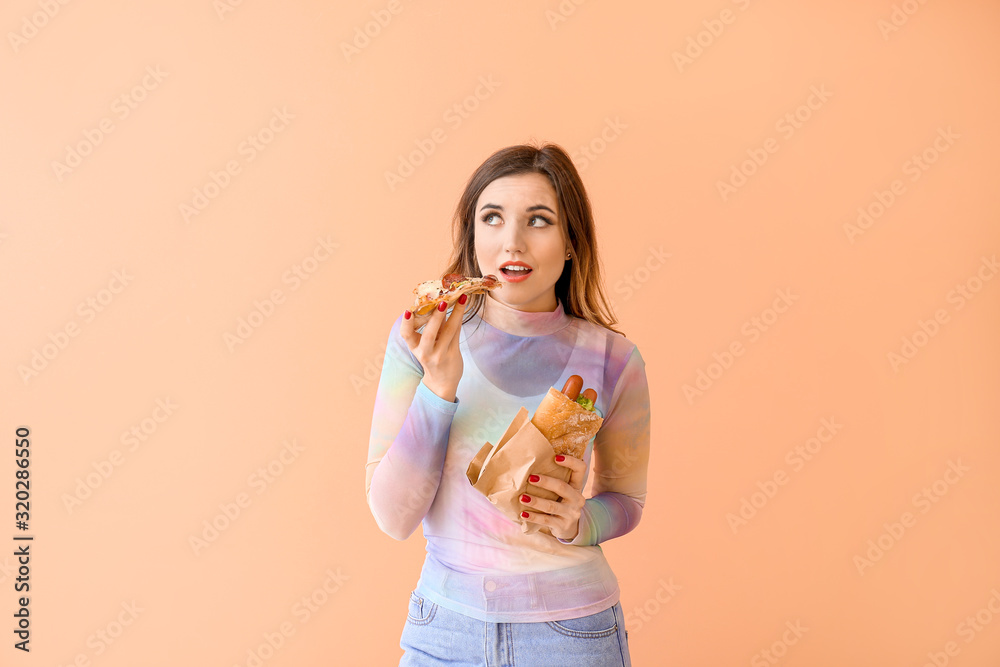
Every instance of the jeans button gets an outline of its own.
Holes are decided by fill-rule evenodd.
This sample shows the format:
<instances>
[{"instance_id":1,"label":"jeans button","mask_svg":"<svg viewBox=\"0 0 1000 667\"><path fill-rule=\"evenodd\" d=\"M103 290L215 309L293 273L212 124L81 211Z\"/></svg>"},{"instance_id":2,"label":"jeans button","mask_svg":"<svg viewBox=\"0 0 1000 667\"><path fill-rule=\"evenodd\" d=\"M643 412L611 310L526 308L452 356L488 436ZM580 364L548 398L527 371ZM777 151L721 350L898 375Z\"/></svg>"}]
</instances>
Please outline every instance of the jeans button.
<instances>
[{"instance_id":1,"label":"jeans button","mask_svg":"<svg viewBox=\"0 0 1000 667\"><path fill-rule=\"evenodd\" d=\"M497 585L495 581L490 580L486 582L484 587L487 592L493 592L497 587Z\"/></svg>"}]
</instances>

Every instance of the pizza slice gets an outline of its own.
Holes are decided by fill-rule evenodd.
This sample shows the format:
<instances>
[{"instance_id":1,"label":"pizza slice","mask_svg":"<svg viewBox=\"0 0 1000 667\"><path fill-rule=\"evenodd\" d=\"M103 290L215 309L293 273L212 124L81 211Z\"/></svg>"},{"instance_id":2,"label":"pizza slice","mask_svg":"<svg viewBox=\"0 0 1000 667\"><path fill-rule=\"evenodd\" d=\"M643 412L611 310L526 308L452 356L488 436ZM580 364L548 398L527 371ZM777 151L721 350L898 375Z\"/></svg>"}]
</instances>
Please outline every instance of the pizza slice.
<instances>
[{"instance_id":1,"label":"pizza slice","mask_svg":"<svg viewBox=\"0 0 1000 667\"><path fill-rule=\"evenodd\" d=\"M495 275L489 275L482 277L469 277L453 273L445 276L441 279L422 282L413 290L415 298L412 308L414 323L414 327L419 328L428 322L435 309L442 300L446 302L448 309L452 307L463 294L487 293L503 286Z\"/></svg>"}]
</instances>

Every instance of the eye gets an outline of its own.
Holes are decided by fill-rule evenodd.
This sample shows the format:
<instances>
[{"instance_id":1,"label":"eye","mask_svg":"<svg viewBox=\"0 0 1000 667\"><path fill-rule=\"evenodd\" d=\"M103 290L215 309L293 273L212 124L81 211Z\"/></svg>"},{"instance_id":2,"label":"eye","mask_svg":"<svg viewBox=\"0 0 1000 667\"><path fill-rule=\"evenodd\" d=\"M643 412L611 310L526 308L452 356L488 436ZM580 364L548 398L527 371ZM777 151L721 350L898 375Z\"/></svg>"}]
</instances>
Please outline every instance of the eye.
<instances>
[{"instance_id":1,"label":"eye","mask_svg":"<svg viewBox=\"0 0 1000 667\"><path fill-rule=\"evenodd\" d=\"M547 217L540 215L535 215L529 221L529 227L540 228L554 224ZM490 226L495 226L503 221L502 220L497 212L486 212L481 218L482 222ZM497 218L499 222L491 222L492 218Z\"/></svg>"}]
</instances>

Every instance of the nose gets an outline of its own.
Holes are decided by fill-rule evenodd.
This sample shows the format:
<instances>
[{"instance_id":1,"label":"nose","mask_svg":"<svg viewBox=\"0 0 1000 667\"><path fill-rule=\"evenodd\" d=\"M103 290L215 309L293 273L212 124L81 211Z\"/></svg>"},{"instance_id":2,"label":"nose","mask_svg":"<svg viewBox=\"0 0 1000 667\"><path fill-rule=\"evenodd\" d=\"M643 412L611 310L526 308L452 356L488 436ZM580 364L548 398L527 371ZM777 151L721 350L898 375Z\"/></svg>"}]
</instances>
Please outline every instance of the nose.
<instances>
[{"instance_id":1,"label":"nose","mask_svg":"<svg viewBox=\"0 0 1000 667\"><path fill-rule=\"evenodd\" d=\"M503 244L504 250L512 254L523 253L525 249L524 244L523 232L518 224L514 224L505 225Z\"/></svg>"}]
</instances>

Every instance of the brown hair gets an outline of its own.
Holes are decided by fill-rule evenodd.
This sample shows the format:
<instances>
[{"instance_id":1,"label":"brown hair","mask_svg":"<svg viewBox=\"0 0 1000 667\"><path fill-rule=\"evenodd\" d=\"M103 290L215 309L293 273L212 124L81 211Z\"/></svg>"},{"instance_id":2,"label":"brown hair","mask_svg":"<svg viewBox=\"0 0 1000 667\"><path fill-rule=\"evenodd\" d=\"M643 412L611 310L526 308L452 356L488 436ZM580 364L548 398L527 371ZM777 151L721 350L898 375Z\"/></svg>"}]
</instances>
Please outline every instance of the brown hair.
<instances>
[{"instance_id":1,"label":"brown hair","mask_svg":"<svg viewBox=\"0 0 1000 667\"><path fill-rule=\"evenodd\" d=\"M529 145L518 145L500 149L488 158L472 175L467 183L456 208L453 225L454 249L449 265L443 274L454 273L477 277L482 275L475 253L475 206L481 193L492 181L505 176L527 173L538 173L547 176L555 191L559 208L558 216L569 243L572 255L555 285L555 292L566 314L578 317L623 335L612 326L618 323L603 287L591 205L581 179L571 159L560 146L548 143L539 148ZM478 294L471 297L465 322L482 307L486 295Z\"/></svg>"}]
</instances>

